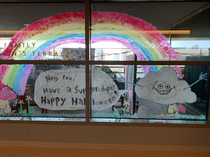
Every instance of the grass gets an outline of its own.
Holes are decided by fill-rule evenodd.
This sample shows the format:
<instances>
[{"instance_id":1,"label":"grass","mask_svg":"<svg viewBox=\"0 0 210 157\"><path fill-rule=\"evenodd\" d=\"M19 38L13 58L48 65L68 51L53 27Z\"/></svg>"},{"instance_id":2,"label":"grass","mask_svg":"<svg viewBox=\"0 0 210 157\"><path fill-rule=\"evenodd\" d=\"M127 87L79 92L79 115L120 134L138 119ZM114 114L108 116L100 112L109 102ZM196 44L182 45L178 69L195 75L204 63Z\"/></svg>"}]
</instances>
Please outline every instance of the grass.
<instances>
[{"instance_id":1,"label":"grass","mask_svg":"<svg viewBox=\"0 0 210 157\"><path fill-rule=\"evenodd\" d=\"M28 116L31 117L34 111L33 107L29 107L28 110Z\"/></svg>"},{"instance_id":2,"label":"grass","mask_svg":"<svg viewBox=\"0 0 210 157\"><path fill-rule=\"evenodd\" d=\"M23 115L22 103L20 103L20 107L18 113L20 116L24 116Z\"/></svg>"}]
</instances>

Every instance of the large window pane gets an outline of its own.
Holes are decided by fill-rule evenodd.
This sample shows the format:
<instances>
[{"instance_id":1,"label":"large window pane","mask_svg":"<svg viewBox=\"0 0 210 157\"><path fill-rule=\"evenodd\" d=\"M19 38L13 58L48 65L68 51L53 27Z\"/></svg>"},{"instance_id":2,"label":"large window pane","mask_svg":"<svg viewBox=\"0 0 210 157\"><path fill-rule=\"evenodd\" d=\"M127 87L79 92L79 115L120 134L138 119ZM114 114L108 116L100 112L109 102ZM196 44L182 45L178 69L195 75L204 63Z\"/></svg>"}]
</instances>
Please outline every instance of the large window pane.
<instances>
[{"instance_id":1,"label":"large window pane","mask_svg":"<svg viewBox=\"0 0 210 157\"><path fill-rule=\"evenodd\" d=\"M1 66L1 83L0 87L2 92L1 103L1 115L2 119L26 120L29 118L33 120L52 121L85 121L85 93L80 94L78 90L83 89L85 92L85 65L63 63L60 61L85 61L85 4L83 3L3 3L0 5L1 15L0 20L2 21L0 25L0 46L1 60L5 60ZM61 62L58 64L43 64L43 61L39 64L15 64L17 60L54 60ZM14 60L13 65L7 63L8 58L10 60ZM80 99L84 101L82 103L75 100ZM94 49L92 49L92 53L95 53ZM8 97L8 101L4 99Z\"/></svg>"},{"instance_id":2,"label":"large window pane","mask_svg":"<svg viewBox=\"0 0 210 157\"><path fill-rule=\"evenodd\" d=\"M1 96L1 117L15 117L20 119L24 117L32 117L47 118L45 117L54 118L66 118L61 120L69 121L73 118L84 118L85 121L85 65L52 65L54 64L46 65L37 64L35 65L30 64L28 65L20 64L10 65L3 64L0 66L1 70L1 76L2 78L0 84Z\"/></svg>"},{"instance_id":3,"label":"large window pane","mask_svg":"<svg viewBox=\"0 0 210 157\"><path fill-rule=\"evenodd\" d=\"M0 5L1 14L0 37L1 59L28 60L37 60L41 59L48 60L85 60L85 50L84 52L85 44L85 22L84 3L5 3Z\"/></svg>"},{"instance_id":4,"label":"large window pane","mask_svg":"<svg viewBox=\"0 0 210 157\"><path fill-rule=\"evenodd\" d=\"M183 60L204 61L209 60L209 20L210 10L207 4L209 2L160 2L158 3L91 3L92 11L91 36L92 48L96 49L95 56L96 60L105 60L120 61L128 60L127 56L134 54L136 55L138 60L145 61Z\"/></svg>"},{"instance_id":5,"label":"large window pane","mask_svg":"<svg viewBox=\"0 0 210 157\"><path fill-rule=\"evenodd\" d=\"M91 75L91 118L132 119L162 119L167 120L172 119L187 120L185 119L202 120L206 120L208 102L209 96L208 97L209 87L209 66L202 66L184 65L180 66L152 65L94 65Z\"/></svg>"}]
</instances>

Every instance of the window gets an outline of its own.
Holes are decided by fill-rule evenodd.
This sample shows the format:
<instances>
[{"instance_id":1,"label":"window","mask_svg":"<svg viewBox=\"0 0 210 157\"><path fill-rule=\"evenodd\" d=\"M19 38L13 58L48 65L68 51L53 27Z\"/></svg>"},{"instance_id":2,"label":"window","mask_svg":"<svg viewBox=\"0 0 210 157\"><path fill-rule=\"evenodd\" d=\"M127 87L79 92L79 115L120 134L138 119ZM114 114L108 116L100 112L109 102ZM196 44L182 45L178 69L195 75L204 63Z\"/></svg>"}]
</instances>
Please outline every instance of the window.
<instances>
[{"instance_id":1,"label":"window","mask_svg":"<svg viewBox=\"0 0 210 157\"><path fill-rule=\"evenodd\" d=\"M90 5L90 20L85 12L85 3L32 3L4 3L0 5L5 15L1 17L4 24L0 29L1 64L0 68L1 72L1 118L22 119L66 121L88 121L95 122L102 121L111 122L115 121L132 122L144 120L151 123L155 120L196 120L203 121L207 120L209 101L209 34L209 2L167 2L111 3L98 3L94 0ZM11 18L12 23L6 20ZM9 8L11 12L5 12Z\"/></svg>"},{"instance_id":2,"label":"window","mask_svg":"<svg viewBox=\"0 0 210 157\"><path fill-rule=\"evenodd\" d=\"M103 121L105 117L110 121L114 121L117 119L123 119L127 122L133 122L139 119L146 119L150 122L155 119L164 120L184 120L188 119L199 120L206 120L207 116L209 85L209 63L200 61L209 61L209 38L204 32L209 29L208 24L209 8L206 8L208 2L168 2L148 3L144 2L138 3L94 3L95 1L91 4L92 15L91 13L91 48L96 48L99 56L95 58L96 63L91 66L97 67L111 77L113 82L117 85L117 94L115 89L110 89L106 91L110 96L108 100L100 87L98 90L102 96L101 101L96 103L95 100L96 95L92 92L91 103L91 116L93 121ZM108 108L99 110L95 109L97 105L107 106ZM95 86L93 73L91 76L91 87ZM200 8L204 11L195 13ZM198 27L198 23L202 23L202 27ZM105 85L101 82L101 86ZM112 107L108 107L111 103Z\"/></svg>"},{"instance_id":3,"label":"window","mask_svg":"<svg viewBox=\"0 0 210 157\"><path fill-rule=\"evenodd\" d=\"M25 120L30 119L34 120L55 121L85 121L85 80L85 65L78 62L85 61L85 4L84 3L2 3L0 6L2 14L1 18L2 22L0 42L1 50L1 57L2 61L0 66L1 72L1 113L2 119L8 118L10 119ZM79 98L69 97L69 95L78 95L79 92ZM72 107L67 106L72 101ZM71 59L74 63L69 62ZM83 93L80 94L81 89Z\"/></svg>"}]
</instances>

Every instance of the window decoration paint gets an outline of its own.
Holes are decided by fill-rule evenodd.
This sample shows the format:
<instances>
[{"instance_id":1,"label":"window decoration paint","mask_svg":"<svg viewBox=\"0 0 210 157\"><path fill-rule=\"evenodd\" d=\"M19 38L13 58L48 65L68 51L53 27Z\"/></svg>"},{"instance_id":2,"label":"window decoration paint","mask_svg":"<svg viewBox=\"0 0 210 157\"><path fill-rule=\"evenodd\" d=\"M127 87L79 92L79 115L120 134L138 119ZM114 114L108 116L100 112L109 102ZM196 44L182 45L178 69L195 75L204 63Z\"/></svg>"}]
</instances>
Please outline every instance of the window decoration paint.
<instances>
[{"instance_id":1,"label":"window decoration paint","mask_svg":"<svg viewBox=\"0 0 210 157\"><path fill-rule=\"evenodd\" d=\"M164 60L178 60L178 57L176 53L172 48L164 36L152 25L140 19L125 14L114 12L92 12L92 34L91 38L93 43L108 41L117 42L122 44L131 50L137 55L138 59L143 61ZM85 44L85 33L84 29L85 21L85 12L69 12L56 15L46 18L44 18L29 25L15 34L1 56L3 59L26 60L39 60L45 53L54 48L63 44L72 43L80 43ZM4 83L15 91L19 95L23 95L28 77L34 65L28 64L30 65L15 65L4 74L9 78ZM145 76L149 71L153 71L157 72L162 66L151 65L149 67L142 65ZM176 70L180 70L178 66Z\"/></svg>"},{"instance_id":2,"label":"window decoration paint","mask_svg":"<svg viewBox=\"0 0 210 157\"><path fill-rule=\"evenodd\" d=\"M177 74L174 68L169 67L165 67L156 72L149 72L145 77L141 79L136 83L135 90L136 94L139 98L159 104L161 104L161 113L160 115L156 115L156 117L164 117L163 110L163 105L167 105L166 115L170 117L170 112L172 117L176 111L180 111L185 114L185 109L182 103L192 103L196 102L197 98L196 94L195 93L191 91L191 86L194 85L200 81L203 80L207 81L207 74L203 74L201 73L198 80L192 84L190 85L184 80L180 80L177 76ZM180 105L175 105L178 104Z\"/></svg>"},{"instance_id":3,"label":"window decoration paint","mask_svg":"<svg viewBox=\"0 0 210 157\"><path fill-rule=\"evenodd\" d=\"M70 110L85 109L86 88L85 85L85 69L70 69L66 70L51 70L41 73L36 80L35 85L35 101L39 107L44 108L50 110ZM102 71L100 70L94 69L90 71L92 75L91 90L90 88L91 96L91 108L94 110L100 110L105 109L111 106L117 102L121 95L127 91L125 90L118 90L117 86L111 78L111 77Z\"/></svg>"},{"instance_id":4,"label":"window decoration paint","mask_svg":"<svg viewBox=\"0 0 210 157\"><path fill-rule=\"evenodd\" d=\"M2 82L3 81L5 80L6 75L4 75L8 70L9 72L12 66L6 65L5 66L4 64L0 66L0 111L1 109L4 113L8 113L7 114L11 112L11 109L9 101L12 100L16 99L17 98L17 94L9 87L8 86L4 86Z\"/></svg>"}]
</instances>

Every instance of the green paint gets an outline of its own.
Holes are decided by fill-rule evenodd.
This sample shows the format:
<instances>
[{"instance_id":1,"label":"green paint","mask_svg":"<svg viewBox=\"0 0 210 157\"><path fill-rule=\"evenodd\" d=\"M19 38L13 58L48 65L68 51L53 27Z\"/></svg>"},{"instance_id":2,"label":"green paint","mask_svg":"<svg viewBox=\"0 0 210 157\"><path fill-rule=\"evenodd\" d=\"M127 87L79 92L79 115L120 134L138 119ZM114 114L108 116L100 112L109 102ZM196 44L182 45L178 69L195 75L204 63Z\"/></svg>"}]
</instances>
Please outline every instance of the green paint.
<instances>
[{"instance_id":1,"label":"green paint","mask_svg":"<svg viewBox=\"0 0 210 157\"><path fill-rule=\"evenodd\" d=\"M4 116L8 115L3 111L1 112L3 116Z\"/></svg>"},{"instance_id":2,"label":"green paint","mask_svg":"<svg viewBox=\"0 0 210 157\"><path fill-rule=\"evenodd\" d=\"M62 32L55 33L55 32L52 34L46 34L45 36L41 36L41 38L40 39L38 34L36 41L33 41L34 44L35 42L35 47L31 46L29 47L25 47L22 51L18 56L16 59L22 59L22 61L25 57L25 53L26 55L30 52L33 52L34 49L38 47L45 41L47 41L56 37L59 37L67 34L68 32L68 29ZM131 33L125 33L126 31L125 32L121 34L125 34L129 36L134 40L140 43L150 52L154 59L155 60L161 60L162 56L159 52L156 47L156 45L152 45L146 41L144 35L142 35ZM114 30L111 28L106 28L106 30L97 29L97 31L94 31L95 33L99 32L106 33L111 32ZM76 32L84 33L85 32L80 30L82 29L74 29L75 33ZM115 29L116 31L123 32L122 29ZM69 31L73 31L74 30L69 30ZM39 52L35 52L36 54Z\"/></svg>"},{"instance_id":3,"label":"green paint","mask_svg":"<svg viewBox=\"0 0 210 157\"><path fill-rule=\"evenodd\" d=\"M124 108L121 108L123 112L123 117L125 117L125 114L126 106L125 104Z\"/></svg>"},{"instance_id":4,"label":"green paint","mask_svg":"<svg viewBox=\"0 0 210 157\"><path fill-rule=\"evenodd\" d=\"M108 118L116 118L114 114L112 113L93 113L91 116L91 118L97 117ZM125 116L123 117L127 118L131 118L131 115L129 114L125 114Z\"/></svg>"},{"instance_id":5,"label":"green paint","mask_svg":"<svg viewBox=\"0 0 210 157\"><path fill-rule=\"evenodd\" d=\"M202 120L206 120L206 116L204 115L186 115L180 114L177 112L176 112L174 117L167 117L165 114L164 117L155 117L155 115L151 114L150 113L149 118L158 119L191 119Z\"/></svg>"},{"instance_id":6,"label":"green paint","mask_svg":"<svg viewBox=\"0 0 210 157\"><path fill-rule=\"evenodd\" d=\"M13 85L17 74L20 67L20 64L16 64L13 69L11 73L9 78L8 85L10 88L13 88Z\"/></svg>"},{"instance_id":7,"label":"green paint","mask_svg":"<svg viewBox=\"0 0 210 157\"><path fill-rule=\"evenodd\" d=\"M66 33L65 31L59 32L58 30L58 33L53 32L53 34L49 34L41 37L42 38L37 38L36 41L32 41L31 44L34 43L35 43L35 47L33 47L33 45L29 47L25 47L21 52L16 59L21 60L23 60L27 54L29 54L31 52L33 53L34 49L35 49L41 45L43 44L43 42L47 41L56 37L60 37L68 33L68 31L72 31L84 33L83 29L81 32L81 29L69 29L71 30L66 30ZM38 55L38 52L34 52L36 54L33 56Z\"/></svg>"},{"instance_id":8,"label":"green paint","mask_svg":"<svg viewBox=\"0 0 210 157\"><path fill-rule=\"evenodd\" d=\"M20 108L18 112L20 116L24 116L23 115L22 103L20 103Z\"/></svg>"},{"instance_id":9,"label":"green paint","mask_svg":"<svg viewBox=\"0 0 210 157\"><path fill-rule=\"evenodd\" d=\"M30 107L28 110L28 116L31 117L34 111L33 107Z\"/></svg>"},{"instance_id":10,"label":"green paint","mask_svg":"<svg viewBox=\"0 0 210 157\"><path fill-rule=\"evenodd\" d=\"M28 111L30 108L30 100L28 98Z\"/></svg>"},{"instance_id":11,"label":"green paint","mask_svg":"<svg viewBox=\"0 0 210 157\"><path fill-rule=\"evenodd\" d=\"M116 119L117 118L121 118L121 116L116 108L114 106L114 110L113 113Z\"/></svg>"},{"instance_id":12,"label":"green paint","mask_svg":"<svg viewBox=\"0 0 210 157\"><path fill-rule=\"evenodd\" d=\"M146 48L151 54L154 59L154 60L158 61L156 60L160 60L161 57L162 59L162 55L158 52L156 47L154 47L156 46L152 47L151 43L149 43L146 41L144 36L142 35L143 36L139 36L139 34L129 33L121 33L127 35L132 38L137 42L138 42ZM96 30L98 31L94 31L94 33L98 32L103 33L113 32L113 29L111 28L106 28L106 31L98 29ZM115 29L116 31L123 32L121 29Z\"/></svg>"},{"instance_id":13,"label":"green paint","mask_svg":"<svg viewBox=\"0 0 210 157\"><path fill-rule=\"evenodd\" d=\"M149 118L156 118L155 115L154 115L150 113L149 116Z\"/></svg>"},{"instance_id":14,"label":"green paint","mask_svg":"<svg viewBox=\"0 0 210 157\"><path fill-rule=\"evenodd\" d=\"M30 107L30 99L28 99L28 116L31 117L34 111L33 107Z\"/></svg>"},{"instance_id":15,"label":"green paint","mask_svg":"<svg viewBox=\"0 0 210 157\"><path fill-rule=\"evenodd\" d=\"M164 117L154 117L156 116L150 113L149 118L156 119L171 119L169 120L178 119L191 119L202 120L206 120L206 116L204 115L182 115L177 112L176 112L174 117L168 117L164 115ZM59 114L49 114L37 113L33 113L33 107L31 107L29 111L30 113L31 111L31 115L27 115L29 116L29 119L32 115L32 113L34 117L68 117L66 118L75 117L79 117L84 118L85 116L85 114L69 114L65 113ZM124 118L131 118L131 115L129 114L124 114L121 116L116 108L115 107L113 113L94 113L90 116L93 118L96 117L111 118L115 118L119 119ZM20 108L18 113L13 113L5 114L2 110L1 115L3 116L10 117L8 116L16 117L23 116L22 104L20 104ZM124 111L124 108L123 109Z\"/></svg>"}]
</instances>

